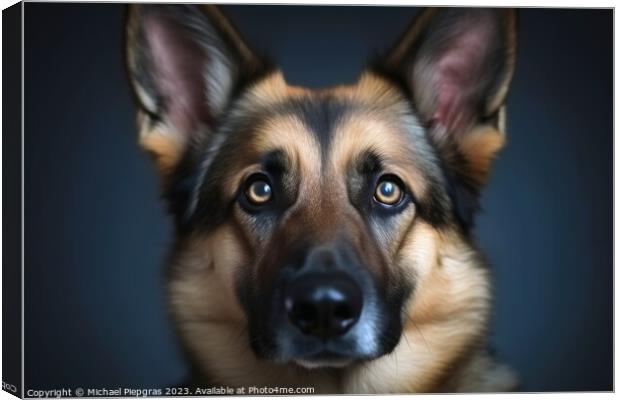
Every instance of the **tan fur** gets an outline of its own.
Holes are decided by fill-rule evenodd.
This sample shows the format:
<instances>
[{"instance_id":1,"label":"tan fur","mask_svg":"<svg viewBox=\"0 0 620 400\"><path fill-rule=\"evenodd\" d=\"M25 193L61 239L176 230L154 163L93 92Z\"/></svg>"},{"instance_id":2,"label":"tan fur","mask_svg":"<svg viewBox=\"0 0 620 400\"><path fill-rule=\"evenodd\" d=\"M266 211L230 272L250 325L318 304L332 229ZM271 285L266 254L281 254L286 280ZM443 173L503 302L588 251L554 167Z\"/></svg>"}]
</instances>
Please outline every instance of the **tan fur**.
<instances>
[{"instance_id":1,"label":"tan fur","mask_svg":"<svg viewBox=\"0 0 620 400\"><path fill-rule=\"evenodd\" d=\"M391 131L390 122L377 112L376 114L357 113L341 124L335 135L333 147L331 151L332 171L343 171L353 161L353 157L359 155L364 149L371 149L382 156L395 174L399 175L419 196L425 196L425 187L422 176L417 167L410 158L405 156L405 150L408 146L402 135L398 135Z\"/></svg>"},{"instance_id":2,"label":"tan fur","mask_svg":"<svg viewBox=\"0 0 620 400\"><path fill-rule=\"evenodd\" d=\"M288 85L284 78L282 72L278 70L274 72L264 79L252 86L241 101L238 109L250 108L258 106L266 106L280 102L292 97L300 97L305 95L309 95L311 91L302 87Z\"/></svg>"},{"instance_id":3,"label":"tan fur","mask_svg":"<svg viewBox=\"0 0 620 400\"><path fill-rule=\"evenodd\" d=\"M153 158L159 172L162 176L166 177L178 163L179 159L187 144L181 135L177 134L172 127L167 127L160 124L151 128L146 120L147 116L143 113L138 113L139 137L139 145Z\"/></svg>"},{"instance_id":4,"label":"tan fur","mask_svg":"<svg viewBox=\"0 0 620 400\"><path fill-rule=\"evenodd\" d=\"M300 169L302 177L311 178L317 175L316 172L320 167L321 163L321 159L317 141L311 133L306 128L301 121L292 116L288 116L271 120L269 123L259 129L259 133L255 145L263 154L275 149L282 148L288 156L293 158L294 164Z\"/></svg>"},{"instance_id":5,"label":"tan fur","mask_svg":"<svg viewBox=\"0 0 620 400\"><path fill-rule=\"evenodd\" d=\"M459 143L459 149L467 158L471 177L475 180L476 184L481 186L486 183L487 178L491 168L491 163L496 155L503 146L505 142L505 135L494 127L488 126L480 126L463 136L463 138Z\"/></svg>"},{"instance_id":6,"label":"tan fur","mask_svg":"<svg viewBox=\"0 0 620 400\"><path fill-rule=\"evenodd\" d=\"M253 144L255 153L261 155L277 149L283 149L296 167L301 171L300 175L306 179L312 179L317 176L316 171L320 169L321 161L317 143L315 138L307 130L299 120L291 116L272 118L271 120L256 128L257 134L257 139ZM234 178L227 182L227 194L231 196L248 176L257 171L258 165L251 165L236 174Z\"/></svg>"}]
</instances>

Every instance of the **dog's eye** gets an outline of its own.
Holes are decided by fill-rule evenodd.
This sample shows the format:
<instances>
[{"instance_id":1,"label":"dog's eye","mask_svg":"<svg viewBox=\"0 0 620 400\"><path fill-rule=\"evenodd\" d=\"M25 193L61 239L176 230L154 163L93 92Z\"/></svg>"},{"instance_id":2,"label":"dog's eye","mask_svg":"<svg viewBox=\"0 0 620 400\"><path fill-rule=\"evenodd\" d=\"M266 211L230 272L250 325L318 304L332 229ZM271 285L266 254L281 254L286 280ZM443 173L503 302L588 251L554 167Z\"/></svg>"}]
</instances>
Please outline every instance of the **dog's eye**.
<instances>
[{"instance_id":1,"label":"dog's eye","mask_svg":"<svg viewBox=\"0 0 620 400\"><path fill-rule=\"evenodd\" d=\"M376 201L385 205L392 206L398 204L402 200L403 196L403 191L399 182L392 178L388 177L380 180L375 189L374 197Z\"/></svg>"},{"instance_id":2,"label":"dog's eye","mask_svg":"<svg viewBox=\"0 0 620 400\"><path fill-rule=\"evenodd\" d=\"M257 179L250 183L245 192L246 197L251 204L257 205L261 205L267 203L272 197L272 187L266 180L262 179Z\"/></svg>"}]
</instances>

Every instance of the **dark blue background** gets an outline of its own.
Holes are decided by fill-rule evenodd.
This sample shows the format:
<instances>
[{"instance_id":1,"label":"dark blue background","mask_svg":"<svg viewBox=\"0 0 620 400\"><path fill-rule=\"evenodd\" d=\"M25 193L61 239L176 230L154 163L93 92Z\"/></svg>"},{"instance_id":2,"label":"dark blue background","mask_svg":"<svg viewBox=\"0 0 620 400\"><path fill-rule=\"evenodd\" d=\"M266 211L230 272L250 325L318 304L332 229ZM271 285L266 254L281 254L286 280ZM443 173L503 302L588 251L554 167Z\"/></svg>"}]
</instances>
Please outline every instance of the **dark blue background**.
<instances>
[{"instance_id":1,"label":"dark blue background","mask_svg":"<svg viewBox=\"0 0 620 400\"><path fill-rule=\"evenodd\" d=\"M161 264L172 235L149 159L137 149L133 106L123 67L122 48L123 5L26 3L25 30L25 203L26 389L69 387L157 387L182 381L186 371L165 313ZM479 218L478 236L494 267L496 285L496 304L491 335L498 357L519 370L526 391L612 390L612 14L611 10L522 9L517 72L509 99L508 145L501 155L483 200L484 211ZM387 48L404 28L417 10L392 7L229 6L225 8L252 43L276 57L291 83L318 86L353 81L372 51Z\"/></svg>"}]
</instances>

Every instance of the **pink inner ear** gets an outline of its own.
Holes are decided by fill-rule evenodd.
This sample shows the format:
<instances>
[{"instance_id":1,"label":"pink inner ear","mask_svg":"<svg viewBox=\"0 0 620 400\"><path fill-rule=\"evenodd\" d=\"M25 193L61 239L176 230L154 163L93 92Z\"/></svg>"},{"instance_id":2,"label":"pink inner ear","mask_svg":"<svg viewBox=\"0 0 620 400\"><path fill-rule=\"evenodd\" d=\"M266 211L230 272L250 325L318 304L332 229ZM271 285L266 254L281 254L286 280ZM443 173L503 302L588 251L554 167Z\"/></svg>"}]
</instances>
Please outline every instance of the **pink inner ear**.
<instances>
[{"instance_id":1,"label":"pink inner ear","mask_svg":"<svg viewBox=\"0 0 620 400\"><path fill-rule=\"evenodd\" d=\"M431 119L432 123L438 123L447 128L449 132L457 132L466 128L471 123L478 106L479 97L484 81L483 73L485 59L488 51L487 46L493 30L489 24L478 20L474 26L462 27L435 56L435 60L430 65L435 68L430 74L435 95L435 105L433 114Z\"/></svg>"},{"instance_id":2,"label":"pink inner ear","mask_svg":"<svg viewBox=\"0 0 620 400\"><path fill-rule=\"evenodd\" d=\"M198 43L194 42L181 26L163 16L150 16L145 22L145 35L150 47L150 52L155 71L155 83L164 98L166 118L182 133L189 135L199 122L210 123L212 117L209 113L205 100L203 72L208 61L206 52L202 49Z\"/></svg>"}]
</instances>

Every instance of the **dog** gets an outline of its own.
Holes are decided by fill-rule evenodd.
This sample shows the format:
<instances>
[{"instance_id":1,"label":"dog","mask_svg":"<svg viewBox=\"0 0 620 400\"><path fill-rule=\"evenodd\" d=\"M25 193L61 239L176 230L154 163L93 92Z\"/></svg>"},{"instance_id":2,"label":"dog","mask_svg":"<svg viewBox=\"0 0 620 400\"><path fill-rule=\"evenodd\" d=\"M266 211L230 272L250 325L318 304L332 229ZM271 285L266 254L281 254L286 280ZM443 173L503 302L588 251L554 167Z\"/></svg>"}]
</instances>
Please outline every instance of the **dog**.
<instances>
[{"instance_id":1,"label":"dog","mask_svg":"<svg viewBox=\"0 0 620 400\"><path fill-rule=\"evenodd\" d=\"M312 388L320 393L500 392L514 390L518 380L510 368L495 361L488 350L487 331L492 295L489 267L474 241L473 226L480 192L489 174L492 161L505 142L505 101L515 67L517 14L513 9L433 8L422 10L390 51L372 61L355 84L313 90L289 85L273 61L253 50L216 5L129 5L126 24L126 66L137 105L139 144L152 157L174 225L175 236L166 269L166 283L170 312L196 384Z\"/></svg>"}]
</instances>

